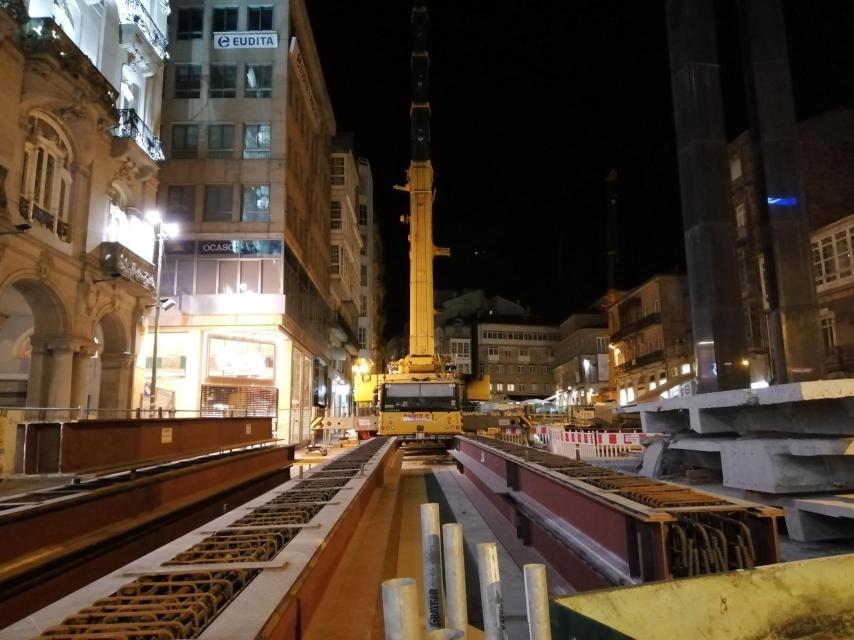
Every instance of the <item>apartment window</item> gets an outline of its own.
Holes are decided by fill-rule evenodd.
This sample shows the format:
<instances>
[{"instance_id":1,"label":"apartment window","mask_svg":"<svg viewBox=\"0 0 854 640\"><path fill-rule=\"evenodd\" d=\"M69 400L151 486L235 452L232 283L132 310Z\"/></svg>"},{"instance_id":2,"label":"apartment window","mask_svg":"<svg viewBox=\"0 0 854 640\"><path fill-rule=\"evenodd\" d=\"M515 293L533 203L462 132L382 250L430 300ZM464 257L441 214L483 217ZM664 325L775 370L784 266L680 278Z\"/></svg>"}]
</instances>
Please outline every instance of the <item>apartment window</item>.
<instances>
[{"instance_id":1,"label":"apartment window","mask_svg":"<svg viewBox=\"0 0 854 640\"><path fill-rule=\"evenodd\" d=\"M233 201L233 185L205 185L204 221L213 222L230 222L232 219Z\"/></svg>"},{"instance_id":2,"label":"apartment window","mask_svg":"<svg viewBox=\"0 0 854 640\"><path fill-rule=\"evenodd\" d=\"M270 31L273 27L273 6L250 6L247 11L247 31Z\"/></svg>"},{"instance_id":3,"label":"apartment window","mask_svg":"<svg viewBox=\"0 0 854 640\"><path fill-rule=\"evenodd\" d=\"M345 185L345 169L344 158L339 156L335 156L331 157L330 174L331 185Z\"/></svg>"},{"instance_id":4,"label":"apartment window","mask_svg":"<svg viewBox=\"0 0 854 640\"><path fill-rule=\"evenodd\" d=\"M608 345L608 338L604 336L597 336L596 339L596 349L597 353L606 353Z\"/></svg>"},{"instance_id":5,"label":"apartment window","mask_svg":"<svg viewBox=\"0 0 854 640\"><path fill-rule=\"evenodd\" d=\"M265 222L269 221L270 185L244 185L243 190L241 220L245 222Z\"/></svg>"},{"instance_id":6,"label":"apartment window","mask_svg":"<svg viewBox=\"0 0 854 640\"><path fill-rule=\"evenodd\" d=\"M342 211L341 202L333 199L330 203L330 229L339 230L342 228Z\"/></svg>"},{"instance_id":7,"label":"apartment window","mask_svg":"<svg viewBox=\"0 0 854 640\"><path fill-rule=\"evenodd\" d=\"M251 98L264 98L271 97L272 93L272 64L247 64L245 71L245 78L244 97Z\"/></svg>"},{"instance_id":8,"label":"apartment window","mask_svg":"<svg viewBox=\"0 0 854 640\"><path fill-rule=\"evenodd\" d=\"M363 315L368 313L366 297L365 295L361 295L360 298L360 307L362 311Z\"/></svg>"},{"instance_id":9,"label":"apartment window","mask_svg":"<svg viewBox=\"0 0 854 640\"><path fill-rule=\"evenodd\" d=\"M513 353L512 350L508 349L505 349L504 352L504 356L508 358L512 357Z\"/></svg>"},{"instance_id":10,"label":"apartment window","mask_svg":"<svg viewBox=\"0 0 854 640\"><path fill-rule=\"evenodd\" d=\"M847 278L852 275L852 247L854 247L854 228L849 228L825 235L817 238L811 243L814 271L817 285L824 285L840 279Z\"/></svg>"},{"instance_id":11,"label":"apartment window","mask_svg":"<svg viewBox=\"0 0 854 640\"><path fill-rule=\"evenodd\" d=\"M68 225L69 203L71 187L71 175L68 169L73 160L72 153L63 134L50 123L36 116L29 117L30 134L25 143L25 162L21 196L22 201L20 211L26 217L51 230L65 241L70 241Z\"/></svg>"},{"instance_id":12,"label":"apartment window","mask_svg":"<svg viewBox=\"0 0 854 640\"><path fill-rule=\"evenodd\" d=\"M530 356L530 350L527 348L520 348L519 351L519 357L522 358L529 358Z\"/></svg>"},{"instance_id":13,"label":"apartment window","mask_svg":"<svg viewBox=\"0 0 854 640\"><path fill-rule=\"evenodd\" d=\"M510 392L515 391L515 384L513 383L508 383L507 386L507 391Z\"/></svg>"},{"instance_id":14,"label":"apartment window","mask_svg":"<svg viewBox=\"0 0 854 640\"><path fill-rule=\"evenodd\" d=\"M340 274L340 246L335 244L330 246L330 273L334 275Z\"/></svg>"},{"instance_id":15,"label":"apartment window","mask_svg":"<svg viewBox=\"0 0 854 640\"><path fill-rule=\"evenodd\" d=\"M360 265L360 283L362 287L367 286L368 282L367 265Z\"/></svg>"},{"instance_id":16,"label":"apartment window","mask_svg":"<svg viewBox=\"0 0 854 640\"><path fill-rule=\"evenodd\" d=\"M520 365L520 366L517 367L517 373L522 374L524 374L526 369L525 367Z\"/></svg>"},{"instance_id":17,"label":"apartment window","mask_svg":"<svg viewBox=\"0 0 854 640\"><path fill-rule=\"evenodd\" d=\"M533 365L529 367L529 373L534 374L536 373L536 366L533 366Z\"/></svg>"},{"instance_id":18,"label":"apartment window","mask_svg":"<svg viewBox=\"0 0 854 640\"><path fill-rule=\"evenodd\" d=\"M177 40L183 40L198 39L202 38L203 28L203 8L199 7L189 8L179 9L177 13Z\"/></svg>"},{"instance_id":19,"label":"apartment window","mask_svg":"<svg viewBox=\"0 0 854 640\"><path fill-rule=\"evenodd\" d=\"M503 365L496 365L495 370L496 368L496 373L503 374L505 371L505 366ZM510 373L510 371L507 372Z\"/></svg>"},{"instance_id":20,"label":"apartment window","mask_svg":"<svg viewBox=\"0 0 854 640\"><path fill-rule=\"evenodd\" d=\"M237 79L237 65L233 64L212 64L210 67L210 79L209 94L210 98L234 98L236 95Z\"/></svg>"},{"instance_id":21,"label":"apartment window","mask_svg":"<svg viewBox=\"0 0 854 640\"><path fill-rule=\"evenodd\" d=\"M495 385L496 391L503 391L504 389L504 384L502 383L496 383Z\"/></svg>"},{"instance_id":22,"label":"apartment window","mask_svg":"<svg viewBox=\"0 0 854 640\"><path fill-rule=\"evenodd\" d=\"M212 32L225 32L237 30L238 12L238 7L214 7L212 17Z\"/></svg>"},{"instance_id":23,"label":"apartment window","mask_svg":"<svg viewBox=\"0 0 854 640\"><path fill-rule=\"evenodd\" d=\"M230 124L222 124L218 125L208 125L208 150L207 154L209 158L229 158L233 157L234 151L234 125Z\"/></svg>"},{"instance_id":24,"label":"apartment window","mask_svg":"<svg viewBox=\"0 0 854 640\"><path fill-rule=\"evenodd\" d=\"M358 327L358 338L359 344L361 349L367 349L367 327Z\"/></svg>"},{"instance_id":25,"label":"apartment window","mask_svg":"<svg viewBox=\"0 0 854 640\"><path fill-rule=\"evenodd\" d=\"M835 329L835 316L834 312L826 308L820 309L820 323L824 348L826 353L831 353L837 344Z\"/></svg>"},{"instance_id":26,"label":"apartment window","mask_svg":"<svg viewBox=\"0 0 854 640\"><path fill-rule=\"evenodd\" d=\"M452 339L450 343L451 353L455 355L466 357L470 357L470 341L462 339Z\"/></svg>"},{"instance_id":27,"label":"apartment window","mask_svg":"<svg viewBox=\"0 0 854 640\"><path fill-rule=\"evenodd\" d=\"M498 348L496 347L488 347L487 350L487 355L490 356L498 358Z\"/></svg>"},{"instance_id":28,"label":"apartment window","mask_svg":"<svg viewBox=\"0 0 854 640\"><path fill-rule=\"evenodd\" d=\"M368 218L367 205L363 204L359 204L359 225L368 225Z\"/></svg>"},{"instance_id":29,"label":"apartment window","mask_svg":"<svg viewBox=\"0 0 854 640\"><path fill-rule=\"evenodd\" d=\"M266 158L270 158L271 140L271 125L268 123L260 123L256 124L245 124L243 157L247 159Z\"/></svg>"},{"instance_id":30,"label":"apartment window","mask_svg":"<svg viewBox=\"0 0 854 640\"><path fill-rule=\"evenodd\" d=\"M457 369L460 374L472 374L471 363L465 362L457 364Z\"/></svg>"},{"instance_id":31,"label":"apartment window","mask_svg":"<svg viewBox=\"0 0 854 640\"><path fill-rule=\"evenodd\" d=\"M735 157L730 160L730 168L731 180L734 181L742 176L742 163L740 157Z\"/></svg>"},{"instance_id":32,"label":"apartment window","mask_svg":"<svg viewBox=\"0 0 854 640\"><path fill-rule=\"evenodd\" d=\"M518 390L521 392L525 392L527 389L527 385L524 383L520 383L518 386Z\"/></svg>"},{"instance_id":33,"label":"apartment window","mask_svg":"<svg viewBox=\"0 0 854 640\"><path fill-rule=\"evenodd\" d=\"M195 185L169 185L167 189L166 219L172 222L181 222L192 223L194 220L195 202Z\"/></svg>"},{"instance_id":34,"label":"apartment window","mask_svg":"<svg viewBox=\"0 0 854 640\"><path fill-rule=\"evenodd\" d=\"M201 66L196 64L175 64L175 77L174 98L199 98L201 86Z\"/></svg>"},{"instance_id":35,"label":"apartment window","mask_svg":"<svg viewBox=\"0 0 854 640\"><path fill-rule=\"evenodd\" d=\"M196 158L198 145L198 127L195 125L173 125L172 130L172 158Z\"/></svg>"}]
</instances>

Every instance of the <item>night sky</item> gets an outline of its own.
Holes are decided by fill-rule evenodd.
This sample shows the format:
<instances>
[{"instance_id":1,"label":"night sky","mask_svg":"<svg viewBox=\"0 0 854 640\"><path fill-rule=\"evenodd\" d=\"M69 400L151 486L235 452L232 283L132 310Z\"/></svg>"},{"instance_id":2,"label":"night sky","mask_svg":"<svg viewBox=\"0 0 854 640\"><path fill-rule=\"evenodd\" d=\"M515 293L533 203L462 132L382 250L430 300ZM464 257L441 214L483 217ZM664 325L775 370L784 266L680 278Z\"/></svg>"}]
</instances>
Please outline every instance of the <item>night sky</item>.
<instances>
[{"instance_id":1,"label":"night sky","mask_svg":"<svg viewBox=\"0 0 854 640\"><path fill-rule=\"evenodd\" d=\"M605 178L612 167L620 173L619 286L629 289L657 272L685 269L663 0L430 0L431 103L433 114L433 158L436 174L435 243L452 248L452 258L436 258L436 288L485 287L488 292L519 300L533 312L558 322L591 304L606 288ZM382 227L386 267L386 337L401 331L408 308L408 271L406 229L397 220L408 208L407 195L391 189L404 181L409 159L409 1L306 0L339 130L355 132L357 153L370 160L374 172L376 212ZM854 3L850 0L784 0L797 114L802 119L839 105L854 106ZM727 134L733 138L747 126L733 0L716 1Z\"/></svg>"}]
</instances>

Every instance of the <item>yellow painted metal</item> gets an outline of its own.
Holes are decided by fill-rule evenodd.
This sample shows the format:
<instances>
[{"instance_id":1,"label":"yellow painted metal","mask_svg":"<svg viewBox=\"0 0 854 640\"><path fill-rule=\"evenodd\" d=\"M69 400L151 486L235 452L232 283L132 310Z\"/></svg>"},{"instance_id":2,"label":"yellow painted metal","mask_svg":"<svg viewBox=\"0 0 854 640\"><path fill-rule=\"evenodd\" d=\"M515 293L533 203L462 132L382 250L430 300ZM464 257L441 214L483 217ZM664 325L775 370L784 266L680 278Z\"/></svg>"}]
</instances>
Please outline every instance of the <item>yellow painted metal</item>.
<instances>
[{"instance_id":1,"label":"yellow painted metal","mask_svg":"<svg viewBox=\"0 0 854 640\"><path fill-rule=\"evenodd\" d=\"M356 403L369 402L373 402L375 390L382 380L382 375L373 374L368 375L360 375L354 376L354 400Z\"/></svg>"},{"instance_id":2,"label":"yellow painted metal","mask_svg":"<svg viewBox=\"0 0 854 640\"><path fill-rule=\"evenodd\" d=\"M491 392L490 388L491 380L489 375L487 374L478 379L473 379L467 382L466 395L467 399L471 401L489 401L491 398Z\"/></svg>"},{"instance_id":3,"label":"yellow painted metal","mask_svg":"<svg viewBox=\"0 0 854 640\"><path fill-rule=\"evenodd\" d=\"M854 554L764 566L751 570L605 590L556 599L553 619L572 618L573 614L579 614L637 640L663 639L724 640L740 639L763 640L802 638L829 640L839 638L854 638Z\"/></svg>"}]
</instances>

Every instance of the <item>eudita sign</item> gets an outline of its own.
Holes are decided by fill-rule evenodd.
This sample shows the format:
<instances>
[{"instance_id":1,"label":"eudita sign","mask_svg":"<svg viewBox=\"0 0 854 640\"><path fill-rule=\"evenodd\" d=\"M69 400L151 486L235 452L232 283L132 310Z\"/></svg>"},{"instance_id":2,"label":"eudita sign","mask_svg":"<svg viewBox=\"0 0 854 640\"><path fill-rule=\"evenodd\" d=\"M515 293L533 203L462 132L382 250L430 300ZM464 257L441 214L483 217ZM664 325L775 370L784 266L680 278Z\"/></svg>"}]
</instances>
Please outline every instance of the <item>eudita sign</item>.
<instances>
[{"instance_id":1,"label":"eudita sign","mask_svg":"<svg viewBox=\"0 0 854 640\"><path fill-rule=\"evenodd\" d=\"M233 49L256 48L278 48L278 36L277 32L254 32L215 32L213 39L215 49Z\"/></svg>"}]
</instances>

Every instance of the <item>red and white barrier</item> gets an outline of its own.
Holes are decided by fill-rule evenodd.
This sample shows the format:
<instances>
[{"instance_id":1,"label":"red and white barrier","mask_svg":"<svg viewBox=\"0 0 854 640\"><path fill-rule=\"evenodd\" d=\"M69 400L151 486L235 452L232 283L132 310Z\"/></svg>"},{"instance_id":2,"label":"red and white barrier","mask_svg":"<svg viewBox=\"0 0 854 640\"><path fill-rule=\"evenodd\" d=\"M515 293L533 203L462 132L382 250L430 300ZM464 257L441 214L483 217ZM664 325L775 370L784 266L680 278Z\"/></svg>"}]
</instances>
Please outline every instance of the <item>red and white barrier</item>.
<instances>
[{"instance_id":1,"label":"red and white barrier","mask_svg":"<svg viewBox=\"0 0 854 640\"><path fill-rule=\"evenodd\" d=\"M549 428L548 441L548 446L553 453L575 459L584 460L602 458L618 458L629 457L641 444L641 434L633 432L628 433L616 432L566 431L556 428Z\"/></svg>"}]
</instances>

